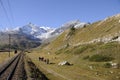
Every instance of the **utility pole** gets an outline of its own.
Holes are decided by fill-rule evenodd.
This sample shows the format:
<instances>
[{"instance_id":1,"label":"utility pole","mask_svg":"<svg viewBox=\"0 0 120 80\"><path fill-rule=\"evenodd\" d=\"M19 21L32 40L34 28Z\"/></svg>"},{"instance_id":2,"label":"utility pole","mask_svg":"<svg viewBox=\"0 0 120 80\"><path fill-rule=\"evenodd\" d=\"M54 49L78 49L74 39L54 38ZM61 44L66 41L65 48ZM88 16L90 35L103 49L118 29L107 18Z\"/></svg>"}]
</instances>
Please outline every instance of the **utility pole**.
<instances>
[{"instance_id":1,"label":"utility pole","mask_svg":"<svg viewBox=\"0 0 120 80\"><path fill-rule=\"evenodd\" d=\"M11 45L11 35L9 33L9 57L10 57Z\"/></svg>"}]
</instances>

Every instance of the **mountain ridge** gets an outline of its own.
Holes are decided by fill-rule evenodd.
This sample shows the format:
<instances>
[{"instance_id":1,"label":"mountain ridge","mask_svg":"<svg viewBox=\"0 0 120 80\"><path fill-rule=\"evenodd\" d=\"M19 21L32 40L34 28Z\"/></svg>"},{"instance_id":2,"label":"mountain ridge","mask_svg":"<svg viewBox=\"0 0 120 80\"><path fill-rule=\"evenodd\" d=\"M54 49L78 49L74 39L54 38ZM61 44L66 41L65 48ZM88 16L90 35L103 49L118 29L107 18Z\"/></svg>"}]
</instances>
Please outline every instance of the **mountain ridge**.
<instances>
[{"instance_id":1,"label":"mountain ridge","mask_svg":"<svg viewBox=\"0 0 120 80\"><path fill-rule=\"evenodd\" d=\"M103 20L95 22L91 24L85 26L81 28L76 29L74 33L75 34L70 35L69 34L72 33L71 32L71 30L67 30L63 32L60 36L56 38L57 39L53 41L47 46L47 50L49 48L55 50L55 49L57 50L69 44L69 45L73 46L71 45L76 45L76 46L78 45L85 44L101 42L105 42L105 43L113 41L120 41L119 39L120 37L120 14L115 15L110 17L108 17ZM70 38L67 38L68 34Z\"/></svg>"},{"instance_id":2,"label":"mountain ridge","mask_svg":"<svg viewBox=\"0 0 120 80\"><path fill-rule=\"evenodd\" d=\"M28 23L27 25L20 27L15 28L11 30L6 30L3 32L14 33L23 33L29 35L31 35L42 40L43 39L45 39L56 36L65 31L66 29L71 28L71 26L79 27L78 26L78 25L82 27L86 24L88 23L83 23L78 20L73 20L75 21L71 21L64 24L60 27L55 29L55 28L48 27L42 26L38 26L31 23Z\"/></svg>"},{"instance_id":3,"label":"mountain ridge","mask_svg":"<svg viewBox=\"0 0 120 80\"><path fill-rule=\"evenodd\" d=\"M5 43L6 46L6 43L8 47L8 44L9 40L8 42L9 36L8 37L9 33L12 37L11 39L12 41L11 45L12 44L16 44L15 45L17 44L17 46L22 44L22 47L23 45L26 49L27 47L27 46L30 42L32 43L31 46L35 44L37 47L36 43L40 44L45 41L45 42L49 42L53 40L63 32L68 29L72 27L73 26L80 24L81 24L81 27L86 24L83 24L78 21L71 21L73 22L69 22L64 25L62 25L62 27L56 29L48 27L33 25L35 24L30 23L24 26L15 28L16 29L8 30L10 29L3 31L1 31L0 34L1 40L0 38L0 43ZM24 41L24 45L23 43Z\"/></svg>"},{"instance_id":4,"label":"mountain ridge","mask_svg":"<svg viewBox=\"0 0 120 80\"><path fill-rule=\"evenodd\" d=\"M120 73L119 75L120 69L120 27L120 16L118 15L116 15L103 20L92 23L93 24L85 25L84 27L80 28L71 28L66 30L62 33L55 39L49 43L47 44L42 44L41 46L34 49L33 50L31 58L35 55L37 59L38 56L43 56L51 61L52 61L56 64L55 65L47 66L43 64L43 65L47 70L48 68L50 69L64 75L69 78L73 80L76 80L76 74L78 75L78 80L80 79L85 80L97 80L95 79L102 80L120 80ZM64 62L62 61L66 61L71 64L73 64L68 67L69 65L60 66L59 63ZM74 71L74 78L72 78L73 74L73 73ZM65 73L68 73L69 72L68 76L67 74ZM70 74L71 74L71 78L70 78Z\"/></svg>"}]
</instances>

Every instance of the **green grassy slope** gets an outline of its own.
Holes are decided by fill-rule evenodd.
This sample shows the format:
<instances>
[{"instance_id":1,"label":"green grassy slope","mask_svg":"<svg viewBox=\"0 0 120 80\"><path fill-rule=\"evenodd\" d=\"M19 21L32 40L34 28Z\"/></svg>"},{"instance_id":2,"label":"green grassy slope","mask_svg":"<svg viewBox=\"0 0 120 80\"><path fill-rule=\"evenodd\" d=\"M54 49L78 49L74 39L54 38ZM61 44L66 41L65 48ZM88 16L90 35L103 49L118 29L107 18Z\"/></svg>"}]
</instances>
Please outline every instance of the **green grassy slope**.
<instances>
[{"instance_id":1,"label":"green grassy slope","mask_svg":"<svg viewBox=\"0 0 120 80\"><path fill-rule=\"evenodd\" d=\"M64 32L52 42L42 47L37 48L35 49L30 53L28 55L39 68L42 69L42 67L46 68L46 70L43 69L43 70L51 80L57 80L55 76L60 77L61 74L64 79L79 80L120 80L120 69L115 69L110 66L109 63L116 63L120 64L120 55L119 50L120 52L120 46L119 42L110 42L106 43L100 42L95 43L85 44L80 45L79 43L86 43L95 39L100 38L106 37L111 37L120 36L119 31L120 33L120 15L116 15L118 16L113 16L101 21L96 22L78 29L72 30L67 30ZM48 65L38 61L38 56L42 56L46 58L49 58L51 62L52 62L56 64ZM58 66L58 63L66 60L73 64L72 66ZM59 75L50 75L53 73L49 73L49 71L52 71ZM108 67L110 68L105 68Z\"/></svg>"},{"instance_id":2,"label":"green grassy slope","mask_svg":"<svg viewBox=\"0 0 120 80\"><path fill-rule=\"evenodd\" d=\"M70 35L69 39L68 40L67 36L70 32L70 30L68 30L63 33L55 40L50 43L47 47L47 49L51 49L55 50L55 49L57 50L63 47L68 44L73 45L80 43L91 41L91 40L99 38L106 36L113 36L117 33L119 33L120 29L120 24L119 19L120 21L120 16L118 17L111 17L105 20L96 22L86 26L87 27L85 27L78 29L75 30L74 34Z\"/></svg>"},{"instance_id":3,"label":"green grassy slope","mask_svg":"<svg viewBox=\"0 0 120 80\"><path fill-rule=\"evenodd\" d=\"M120 69L116 69L105 65L111 62L114 63L119 63L120 65L120 52L119 54L120 48L120 44L119 44L116 42L113 42L105 44L103 43L89 44L73 47L69 47L63 48L59 50L55 51L55 53L51 51L50 50L48 55L48 51L44 49L40 50L39 48L36 49L27 54L27 56L29 56L39 69L43 71L50 80L69 80L67 79L74 80L119 80L120 78ZM54 63L48 65L43 62L38 60L38 57L44 57L45 59L49 59L51 63ZM58 63L62 61L67 61L74 65L68 66L58 66ZM96 58L98 57L93 58L94 55L100 55L105 56L101 58L101 57ZM91 59L96 59L93 61L89 60ZM108 59L110 58L114 58L112 60ZM104 57L107 57L107 58L103 59L105 58ZM109 61L104 60L106 59ZM106 68L107 67L109 68Z\"/></svg>"}]
</instances>

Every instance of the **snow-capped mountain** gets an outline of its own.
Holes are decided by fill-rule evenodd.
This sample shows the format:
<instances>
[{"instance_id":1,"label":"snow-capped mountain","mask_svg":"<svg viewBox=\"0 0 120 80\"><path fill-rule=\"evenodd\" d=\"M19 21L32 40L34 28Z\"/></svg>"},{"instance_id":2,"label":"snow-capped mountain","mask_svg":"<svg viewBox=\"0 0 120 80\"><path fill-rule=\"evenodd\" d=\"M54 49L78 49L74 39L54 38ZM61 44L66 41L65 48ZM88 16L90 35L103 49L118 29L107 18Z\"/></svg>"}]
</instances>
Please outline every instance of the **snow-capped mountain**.
<instances>
[{"instance_id":1,"label":"snow-capped mountain","mask_svg":"<svg viewBox=\"0 0 120 80\"><path fill-rule=\"evenodd\" d=\"M17 33L22 34L30 36L33 36L33 38L38 38L42 40L49 38L54 37L58 35L67 29L73 27L74 25L75 28L82 27L88 23L82 23L78 20L73 20L75 21L71 21L64 24L59 28L56 29L48 27L41 26L43 27L35 25L31 23L28 24L24 26L15 28L16 29L10 30L8 29L4 32L14 33L19 34Z\"/></svg>"},{"instance_id":2,"label":"snow-capped mountain","mask_svg":"<svg viewBox=\"0 0 120 80\"><path fill-rule=\"evenodd\" d=\"M11 30L11 32L16 33L14 32L19 33L17 32L24 34L31 35L37 38L42 39L48 38L49 34L55 30L49 27L43 27L45 26L40 27L35 25L31 23L30 23L24 26L15 28L16 29Z\"/></svg>"},{"instance_id":3,"label":"snow-capped mountain","mask_svg":"<svg viewBox=\"0 0 120 80\"><path fill-rule=\"evenodd\" d=\"M16 29L10 29L6 28L6 30L2 31L0 31L0 43L2 43L2 45L7 45L8 45L9 41L8 38L9 40L9 36L8 36L10 33L11 37L11 45L13 49L19 48L20 49L24 49L33 48L38 46L42 43L48 42L47 43L53 40L59 35L67 29L68 29L74 26L74 27L79 28L77 27L81 27L86 24L84 24L78 21L71 21L73 22L69 22L63 25L59 28L56 29L48 27L40 26L35 25L31 23L28 24L24 26L15 28ZM8 49L7 46L6 47L6 49Z\"/></svg>"},{"instance_id":4,"label":"snow-capped mountain","mask_svg":"<svg viewBox=\"0 0 120 80\"><path fill-rule=\"evenodd\" d=\"M50 34L53 35L57 35L61 33L67 29L72 28L70 27L81 28L85 26L83 25L90 25L87 23L81 22L78 20L73 20L75 21L70 21L64 24L59 28L55 29L55 31Z\"/></svg>"}]
</instances>

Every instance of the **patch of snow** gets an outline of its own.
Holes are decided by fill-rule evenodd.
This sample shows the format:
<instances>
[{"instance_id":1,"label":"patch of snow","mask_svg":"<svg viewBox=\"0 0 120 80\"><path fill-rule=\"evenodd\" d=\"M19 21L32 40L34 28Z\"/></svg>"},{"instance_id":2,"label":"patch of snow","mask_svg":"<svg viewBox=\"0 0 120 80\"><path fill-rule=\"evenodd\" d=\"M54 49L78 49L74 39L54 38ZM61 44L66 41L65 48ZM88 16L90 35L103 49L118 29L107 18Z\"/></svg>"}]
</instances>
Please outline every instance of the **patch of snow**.
<instances>
[{"instance_id":1,"label":"patch of snow","mask_svg":"<svg viewBox=\"0 0 120 80\"><path fill-rule=\"evenodd\" d=\"M85 26L85 25L89 25L86 23L80 23L74 26L76 28L81 28Z\"/></svg>"}]
</instances>

